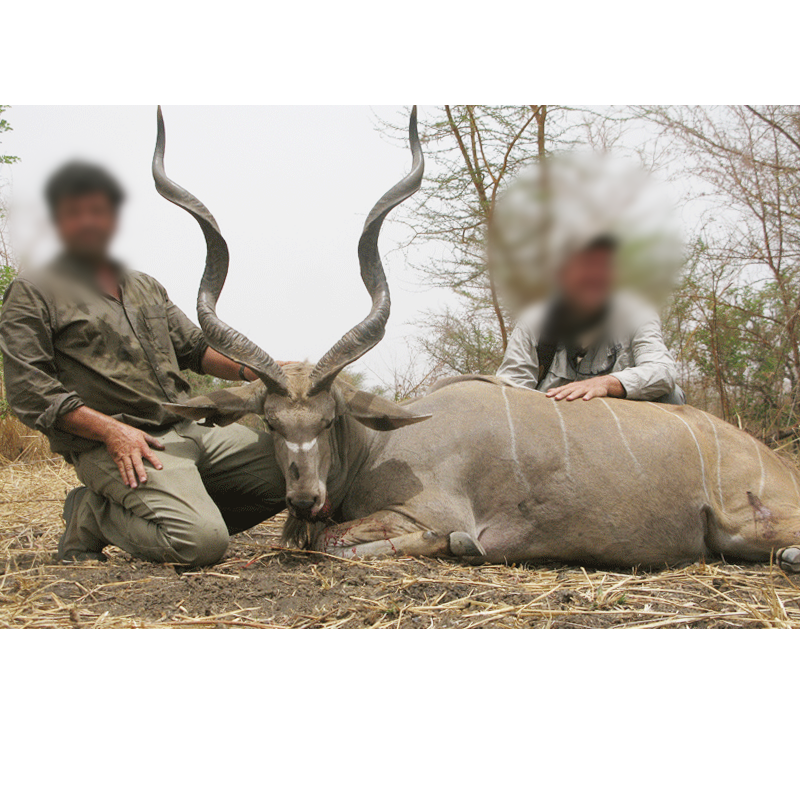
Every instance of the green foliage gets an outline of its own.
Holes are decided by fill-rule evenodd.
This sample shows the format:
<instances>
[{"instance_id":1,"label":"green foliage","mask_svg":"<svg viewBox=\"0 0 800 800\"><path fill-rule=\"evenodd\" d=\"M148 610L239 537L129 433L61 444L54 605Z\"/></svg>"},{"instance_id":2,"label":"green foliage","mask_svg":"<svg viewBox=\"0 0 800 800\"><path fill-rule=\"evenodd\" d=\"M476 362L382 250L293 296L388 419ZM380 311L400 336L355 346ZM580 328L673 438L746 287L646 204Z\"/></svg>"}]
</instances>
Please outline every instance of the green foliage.
<instances>
[{"instance_id":1,"label":"green foliage","mask_svg":"<svg viewBox=\"0 0 800 800\"><path fill-rule=\"evenodd\" d=\"M190 395L193 397L200 395L205 395L213 391L238 385L238 382L232 382L223 380L210 375L201 375L188 370L183 370L182 377L190 384Z\"/></svg>"},{"instance_id":2,"label":"green foliage","mask_svg":"<svg viewBox=\"0 0 800 800\"><path fill-rule=\"evenodd\" d=\"M455 314L450 311L430 315L420 324L424 332L417 340L419 346L428 356L431 363L436 367L435 374L494 374L500 365L503 354L503 344L490 313L486 309L466 315Z\"/></svg>"},{"instance_id":3,"label":"green foliage","mask_svg":"<svg viewBox=\"0 0 800 800\"><path fill-rule=\"evenodd\" d=\"M6 245L4 236L5 214L5 204L0 197L0 309L2 305L2 298L6 290L16 275L16 269L13 263L13 258ZM9 409L4 392L2 359L0 355L0 418L8 415ZM8 107L0 105L0 134L12 130L5 119L1 118ZM18 157L5 155L0 155L0 164L10 165L18 161Z\"/></svg>"},{"instance_id":4,"label":"green foliage","mask_svg":"<svg viewBox=\"0 0 800 800\"><path fill-rule=\"evenodd\" d=\"M17 272L11 263L3 263L0 260L0 307L2 307L2 297L10 284L13 280ZM0 253L0 258L2 258L3 253Z\"/></svg>"},{"instance_id":5,"label":"green foliage","mask_svg":"<svg viewBox=\"0 0 800 800\"><path fill-rule=\"evenodd\" d=\"M9 131L13 130L6 120L2 118L5 112L10 107L8 106L0 105L0 135ZM20 159L16 156L4 155L0 154L0 164L12 164L18 161Z\"/></svg>"},{"instance_id":6,"label":"green foliage","mask_svg":"<svg viewBox=\"0 0 800 800\"><path fill-rule=\"evenodd\" d=\"M0 238L0 310L2 307L2 301L6 290L16 275L16 270L2 247L2 238ZM9 413L9 408L5 397L5 393L3 381L3 362L2 355L0 355L0 419ZM0 223L2 223L2 214L0 214Z\"/></svg>"},{"instance_id":7,"label":"green foliage","mask_svg":"<svg viewBox=\"0 0 800 800\"><path fill-rule=\"evenodd\" d=\"M367 391L371 391L367 386L367 379L365 374L350 367L345 369L340 373L341 377L357 389Z\"/></svg>"},{"instance_id":8,"label":"green foliage","mask_svg":"<svg viewBox=\"0 0 800 800\"><path fill-rule=\"evenodd\" d=\"M713 411L770 442L796 437L795 428L800 425L800 256L800 144L795 134L800 128L800 106L703 106L648 107L643 115L667 132L674 153L682 157L682 173L692 175L692 195L702 198L709 209L699 226L700 233L693 245L689 266L665 322L668 340L683 364L690 403Z\"/></svg>"},{"instance_id":9,"label":"green foliage","mask_svg":"<svg viewBox=\"0 0 800 800\"><path fill-rule=\"evenodd\" d=\"M727 402L727 416L748 420L752 429L763 431L795 425L798 421L796 405L793 399L798 390L797 377L792 364L792 337L788 335L779 286L772 280L759 285L739 287L722 297L710 294L698 299L699 306L710 323L697 327L689 356L701 376L723 388ZM800 292L796 286L787 287L791 294L790 303L800 308Z\"/></svg>"}]
</instances>

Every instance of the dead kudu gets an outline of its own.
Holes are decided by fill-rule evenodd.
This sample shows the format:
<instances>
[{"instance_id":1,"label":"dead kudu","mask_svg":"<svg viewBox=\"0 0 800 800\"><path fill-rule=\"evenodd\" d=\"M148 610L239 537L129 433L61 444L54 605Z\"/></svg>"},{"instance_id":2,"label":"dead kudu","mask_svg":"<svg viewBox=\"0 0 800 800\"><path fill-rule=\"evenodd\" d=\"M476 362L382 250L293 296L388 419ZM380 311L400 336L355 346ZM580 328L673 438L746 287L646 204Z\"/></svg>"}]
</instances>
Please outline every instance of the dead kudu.
<instances>
[{"instance_id":1,"label":"dead kudu","mask_svg":"<svg viewBox=\"0 0 800 800\"><path fill-rule=\"evenodd\" d=\"M238 389L219 391L172 409L207 424L230 424L250 411L262 415L271 431L274 448L286 482L286 496L291 515L284 530L285 542L345 557L401 555L457 556L472 561L511 562L553 560L622 567L657 567L722 556L760 561L775 557L785 569L800 572L800 475L777 455L745 433L695 408L611 399L566 403L489 378L448 380L429 395L403 406L354 389L337 376L382 339L390 308L389 290L377 247L381 224L392 209L418 191L424 164L413 111L410 119L411 172L383 197L369 214L358 248L362 279L372 299L371 312L314 365L279 366L268 354L217 317L216 305L228 272L228 248L213 217L201 202L167 178L163 163L165 135L160 109L153 172L159 193L194 216L207 239L207 259L198 297L198 318L209 345L252 369L261 381Z\"/></svg>"}]
</instances>

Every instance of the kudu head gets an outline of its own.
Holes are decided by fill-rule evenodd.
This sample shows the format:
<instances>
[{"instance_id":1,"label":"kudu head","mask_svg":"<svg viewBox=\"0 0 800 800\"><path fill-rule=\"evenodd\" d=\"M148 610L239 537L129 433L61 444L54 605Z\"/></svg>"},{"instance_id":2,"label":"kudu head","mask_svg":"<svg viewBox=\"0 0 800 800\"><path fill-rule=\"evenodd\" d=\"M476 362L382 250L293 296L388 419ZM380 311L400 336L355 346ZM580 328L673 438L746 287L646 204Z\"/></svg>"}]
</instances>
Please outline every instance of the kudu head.
<instances>
[{"instance_id":1,"label":"kudu head","mask_svg":"<svg viewBox=\"0 0 800 800\"><path fill-rule=\"evenodd\" d=\"M336 421L346 415L372 429L386 431L428 419L375 395L359 391L337 378L342 370L374 347L383 338L390 311L389 288L378 251L378 239L383 222L391 210L414 194L420 187L425 163L417 134L416 107L411 111L409 138L413 158L411 172L381 198L369 214L357 248L362 278L373 302L369 315L341 338L316 365L304 364L279 365L263 350L217 316L216 305L225 282L229 264L228 247L213 216L199 200L167 177L164 168L165 132L162 113L159 106L153 173L157 190L165 198L187 211L198 221L207 241L207 258L197 300L198 319L206 340L213 349L250 368L261 381L235 389L221 390L182 404L166 404L174 413L210 424L229 424L251 412L262 416L271 432L276 456L285 478L287 503L294 516L311 521L325 517L331 510L326 487L334 457Z\"/></svg>"}]
</instances>

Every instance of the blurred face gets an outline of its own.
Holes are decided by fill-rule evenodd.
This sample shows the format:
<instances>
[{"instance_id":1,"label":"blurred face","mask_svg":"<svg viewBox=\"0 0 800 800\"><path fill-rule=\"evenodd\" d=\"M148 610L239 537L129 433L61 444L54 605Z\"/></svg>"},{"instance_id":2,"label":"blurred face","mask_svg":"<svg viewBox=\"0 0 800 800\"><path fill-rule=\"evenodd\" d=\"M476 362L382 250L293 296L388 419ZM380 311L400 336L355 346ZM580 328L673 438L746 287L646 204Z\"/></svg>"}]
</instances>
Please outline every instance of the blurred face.
<instances>
[{"instance_id":1,"label":"blurred face","mask_svg":"<svg viewBox=\"0 0 800 800\"><path fill-rule=\"evenodd\" d=\"M569 259L559 272L559 285L564 299L569 307L581 316L588 316L600 311L608 301L613 290L614 276L614 251L606 248L593 248L576 254Z\"/></svg>"},{"instance_id":2,"label":"blurred face","mask_svg":"<svg viewBox=\"0 0 800 800\"><path fill-rule=\"evenodd\" d=\"M83 259L96 260L103 258L108 250L109 243L115 232L117 223L117 212L108 196L102 191L61 198L56 208L54 220L59 237L66 251Z\"/></svg>"}]
</instances>

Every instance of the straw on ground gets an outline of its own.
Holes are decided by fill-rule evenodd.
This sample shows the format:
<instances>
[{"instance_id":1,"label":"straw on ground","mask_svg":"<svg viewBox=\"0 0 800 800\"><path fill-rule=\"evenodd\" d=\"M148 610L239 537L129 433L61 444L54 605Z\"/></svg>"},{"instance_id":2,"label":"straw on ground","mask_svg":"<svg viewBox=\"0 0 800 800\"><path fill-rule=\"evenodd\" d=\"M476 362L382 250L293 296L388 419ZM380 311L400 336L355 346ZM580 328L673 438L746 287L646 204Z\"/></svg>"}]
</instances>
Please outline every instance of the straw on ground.
<instances>
[{"instance_id":1,"label":"straw on ground","mask_svg":"<svg viewBox=\"0 0 800 800\"><path fill-rule=\"evenodd\" d=\"M107 563L63 566L53 562L65 493L77 483L73 470L61 460L43 457L30 462L0 461L0 626L12 628L183 628L194 627L305 628L466 628L593 627L616 628L787 628L800 626L800 584L773 566L713 563L651 573L597 571L556 565L535 568L522 565L470 567L451 562L421 559L351 562L318 554L286 551L278 546L280 519L234 538L225 560L210 568L188 571L140 562L111 547Z\"/></svg>"}]
</instances>

